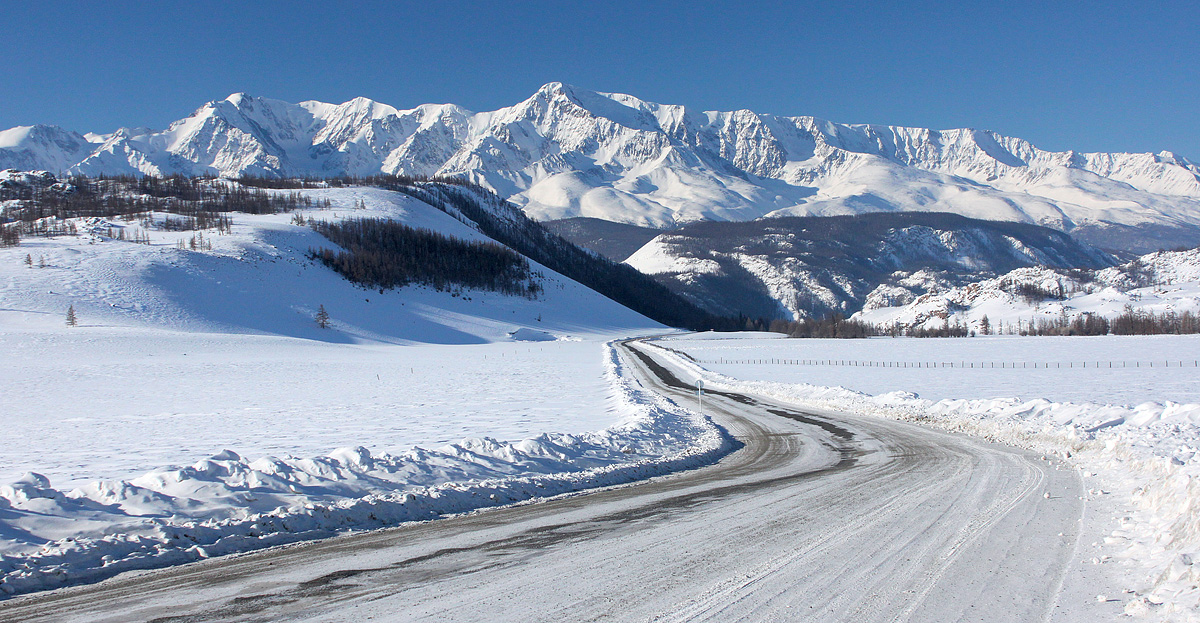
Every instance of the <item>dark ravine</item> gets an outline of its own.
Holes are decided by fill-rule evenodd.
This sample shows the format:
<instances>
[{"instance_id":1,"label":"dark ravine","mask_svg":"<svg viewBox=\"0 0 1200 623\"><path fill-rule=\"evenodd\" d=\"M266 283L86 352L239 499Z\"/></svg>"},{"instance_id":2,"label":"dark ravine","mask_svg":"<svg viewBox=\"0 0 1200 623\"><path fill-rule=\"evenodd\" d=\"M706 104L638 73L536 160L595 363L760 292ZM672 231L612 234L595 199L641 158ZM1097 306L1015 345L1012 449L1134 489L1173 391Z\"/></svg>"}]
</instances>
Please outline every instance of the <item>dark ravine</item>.
<instances>
[{"instance_id":1,"label":"dark ravine","mask_svg":"<svg viewBox=\"0 0 1200 623\"><path fill-rule=\"evenodd\" d=\"M616 262L622 262L652 239L665 232L663 230L587 217L544 221L540 223L549 230L579 246L595 252Z\"/></svg>"}]
</instances>

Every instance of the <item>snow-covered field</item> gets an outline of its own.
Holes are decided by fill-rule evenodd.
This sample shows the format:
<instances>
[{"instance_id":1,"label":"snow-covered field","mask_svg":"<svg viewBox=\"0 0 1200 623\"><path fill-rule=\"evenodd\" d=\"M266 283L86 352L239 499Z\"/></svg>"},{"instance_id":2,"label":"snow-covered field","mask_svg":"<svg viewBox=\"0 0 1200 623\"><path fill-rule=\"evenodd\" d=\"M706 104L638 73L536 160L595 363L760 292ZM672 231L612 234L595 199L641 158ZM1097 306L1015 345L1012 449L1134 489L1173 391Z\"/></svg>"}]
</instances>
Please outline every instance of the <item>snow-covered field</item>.
<instances>
[{"instance_id":1,"label":"snow-covered field","mask_svg":"<svg viewBox=\"0 0 1200 623\"><path fill-rule=\"evenodd\" d=\"M977 336L973 338L924 339L883 337L859 340L817 339L788 339L779 334L761 333L741 337L718 333L670 341L701 361L706 369L736 377L779 382L843 387L872 395L898 391L911 392L928 399L1042 398L1057 402L1094 402L1133 405L1149 402L1200 403L1200 335L1063 337ZM785 362L828 362L809 364Z\"/></svg>"},{"instance_id":2,"label":"snow-covered field","mask_svg":"<svg viewBox=\"0 0 1200 623\"><path fill-rule=\"evenodd\" d=\"M820 409L906 420L1021 447L1070 460L1084 476L1092 510L1084 516L1091 532L1102 535L1078 555L1098 565L1115 564L1126 583L1123 596L1098 596L1126 601L1126 613L1166 620L1200 620L1200 569L1192 565L1200 558L1200 404L1197 368L1146 367L1119 370L1104 368L917 368L708 363L753 358L859 360L882 362L1059 362L1089 360L1164 361L1196 356L1200 340L1195 336L1070 338L1011 338L824 340L782 339L765 333L753 337L707 334L662 339L657 343L701 361L677 358L711 389L753 392Z\"/></svg>"},{"instance_id":3,"label":"snow-covered field","mask_svg":"<svg viewBox=\"0 0 1200 623\"><path fill-rule=\"evenodd\" d=\"M264 456L320 456L342 446L362 445L374 452L398 453L419 444L429 447L480 435L516 441L543 432L579 433L604 428L620 417L609 402L610 389L602 371L602 344L596 341L505 342L477 345L340 344L278 336L186 333L134 328L86 327L74 331L0 333L2 359L21 363L0 368L0 412L4 413L4 434L0 439L0 482L8 483L28 470L43 473L59 488L72 487L97 479L128 479L159 466L187 464L227 449L252 459Z\"/></svg>"}]
</instances>

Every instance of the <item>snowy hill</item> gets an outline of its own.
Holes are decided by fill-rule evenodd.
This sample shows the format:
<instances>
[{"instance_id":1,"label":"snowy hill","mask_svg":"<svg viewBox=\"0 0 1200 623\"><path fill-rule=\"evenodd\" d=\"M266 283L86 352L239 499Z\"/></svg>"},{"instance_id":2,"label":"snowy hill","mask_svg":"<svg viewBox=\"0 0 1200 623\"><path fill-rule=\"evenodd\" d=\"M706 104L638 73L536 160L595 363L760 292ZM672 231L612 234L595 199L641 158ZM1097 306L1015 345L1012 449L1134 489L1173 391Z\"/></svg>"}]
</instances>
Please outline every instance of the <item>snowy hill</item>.
<instances>
[{"instance_id":1,"label":"snowy hill","mask_svg":"<svg viewBox=\"0 0 1200 623\"><path fill-rule=\"evenodd\" d=\"M200 231L201 246L193 245L197 231L179 231L169 225L170 215L159 213L129 219L74 219L79 236L24 237L18 247L0 248L0 316L5 324L38 330L62 326L66 309L73 307L82 325L145 327L189 331L279 335L337 342L440 343L479 343L511 340L510 334L558 337L660 325L533 261L543 291L535 299L460 288L438 290L417 285L386 291L365 290L308 257L310 248L337 248L307 226L296 225L297 217L336 221L350 217L391 219L410 226L469 241L490 241L476 223L406 194L374 188L356 187L302 190L314 206L291 213L257 215L234 213L230 232ZM331 316L331 329L321 329L312 319L322 304ZM147 244L129 242L142 237Z\"/></svg>"},{"instance_id":2,"label":"snowy hill","mask_svg":"<svg viewBox=\"0 0 1200 623\"><path fill-rule=\"evenodd\" d=\"M654 274L677 291L719 314L788 319L819 318L831 312L847 314L884 302L901 305L927 292L970 282L1022 267L1103 268L1115 264L1115 259L1056 230L1026 224L983 221L947 214L902 213L861 215L850 217L782 217L742 223L702 222L659 235L628 258L625 262L648 274Z\"/></svg>"},{"instance_id":3,"label":"snowy hill","mask_svg":"<svg viewBox=\"0 0 1200 623\"><path fill-rule=\"evenodd\" d=\"M0 132L0 167L98 173L317 176L391 173L464 176L512 200L537 219L588 217L661 228L700 220L746 221L765 216L854 214L885 211L949 212L980 219L1034 223L1057 228L1111 248L1150 250L1200 242L1200 167L1176 154L1046 152L1023 140L977 129L935 130L889 126L840 124L809 117L785 117L747 111L707 112L549 83L521 104L477 114L452 105L425 105L404 111L361 98L337 105L314 102L295 104L240 94L209 103L162 131L124 128L110 134L82 136L43 125Z\"/></svg>"},{"instance_id":4,"label":"snowy hill","mask_svg":"<svg viewBox=\"0 0 1200 623\"><path fill-rule=\"evenodd\" d=\"M1158 315L1200 314L1200 248L1187 251L1151 253L1121 265L1095 271L1078 270L1068 271L1042 267L1021 268L996 277L954 287L935 288L919 296L908 295L907 304L889 304L887 297L874 295L854 318L882 326L935 329L955 322L980 332L985 316L992 332L1021 332L1045 323L1069 321L1088 315L1112 319L1132 310L1137 313Z\"/></svg>"}]
</instances>

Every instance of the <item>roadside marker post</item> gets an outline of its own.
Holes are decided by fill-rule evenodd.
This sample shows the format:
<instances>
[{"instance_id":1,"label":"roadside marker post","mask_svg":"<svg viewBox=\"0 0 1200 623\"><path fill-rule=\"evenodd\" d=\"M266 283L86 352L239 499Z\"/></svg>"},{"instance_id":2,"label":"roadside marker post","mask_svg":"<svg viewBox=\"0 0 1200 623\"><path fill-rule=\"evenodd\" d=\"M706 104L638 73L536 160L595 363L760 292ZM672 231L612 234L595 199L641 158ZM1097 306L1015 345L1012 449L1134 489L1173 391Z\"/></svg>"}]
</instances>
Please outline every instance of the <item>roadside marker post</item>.
<instances>
[{"instance_id":1,"label":"roadside marker post","mask_svg":"<svg viewBox=\"0 0 1200 623\"><path fill-rule=\"evenodd\" d=\"M703 415L703 389L704 383L702 379L697 379L696 385L699 409L700 414Z\"/></svg>"}]
</instances>

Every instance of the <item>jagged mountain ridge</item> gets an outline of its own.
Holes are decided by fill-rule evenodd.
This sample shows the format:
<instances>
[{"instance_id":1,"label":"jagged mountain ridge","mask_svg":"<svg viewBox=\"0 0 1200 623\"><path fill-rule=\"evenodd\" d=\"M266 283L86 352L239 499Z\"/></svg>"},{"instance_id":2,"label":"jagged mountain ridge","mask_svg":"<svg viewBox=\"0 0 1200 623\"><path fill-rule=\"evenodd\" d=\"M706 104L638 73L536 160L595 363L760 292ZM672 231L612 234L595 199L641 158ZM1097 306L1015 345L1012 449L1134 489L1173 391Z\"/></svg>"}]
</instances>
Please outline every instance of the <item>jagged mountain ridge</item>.
<instances>
[{"instance_id":1,"label":"jagged mountain ridge","mask_svg":"<svg viewBox=\"0 0 1200 623\"><path fill-rule=\"evenodd\" d=\"M0 132L0 168L44 169L92 174L195 174L291 176L364 175L378 173L462 176L497 192L541 220L582 216L661 228L701 220L746 221L765 216L853 214L886 211L952 212L975 218L1035 223L1084 234L1113 226L1179 229L1180 245L1200 240L1200 166L1167 151L1157 154L1046 152L1021 139L975 129L935 130L891 126L839 124L810 117L787 117L747 111L707 112L549 83L521 104L477 114L453 105L425 105L404 111L362 98L337 105L309 101L295 104L240 94L209 103L161 132L126 128L107 135L80 135L46 125ZM1170 231L1154 244L1174 243Z\"/></svg>"},{"instance_id":2,"label":"jagged mountain ridge","mask_svg":"<svg viewBox=\"0 0 1200 623\"><path fill-rule=\"evenodd\" d=\"M950 214L898 213L831 217L783 217L740 223L706 222L692 224L658 236L627 259L626 263L658 278L674 290L717 314L790 319L819 318L833 312L849 315L865 308L906 304L929 292L943 290L1026 267L1041 266L1062 269L1101 269L1116 264L1117 259L1053 229L1021 223L982 221Z\"/></svg>"}]
</instances>

